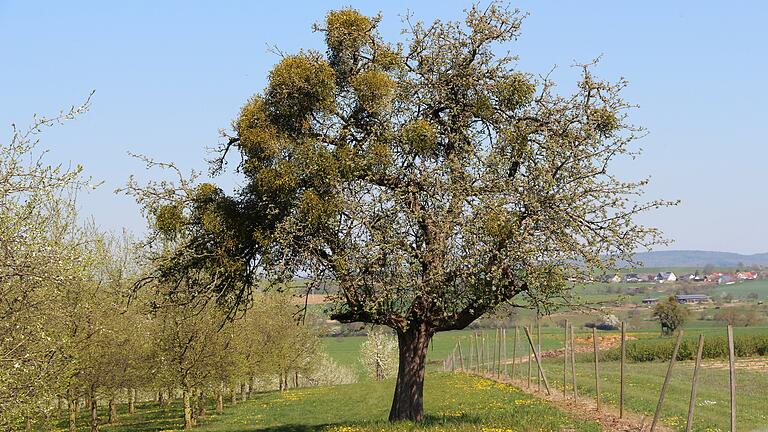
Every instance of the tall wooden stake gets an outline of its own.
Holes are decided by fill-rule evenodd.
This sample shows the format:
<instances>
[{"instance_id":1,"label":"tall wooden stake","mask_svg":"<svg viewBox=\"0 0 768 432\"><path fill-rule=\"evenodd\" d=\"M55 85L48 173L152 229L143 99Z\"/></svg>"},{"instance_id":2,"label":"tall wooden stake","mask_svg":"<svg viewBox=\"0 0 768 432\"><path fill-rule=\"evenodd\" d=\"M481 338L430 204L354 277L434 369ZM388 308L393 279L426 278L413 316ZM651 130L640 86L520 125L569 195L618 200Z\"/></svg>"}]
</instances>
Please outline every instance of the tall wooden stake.
<instances>
[{"instance_id":1,"label":"tall wooden stake","mask_svg":"<svg viewBox=\"0 0 768 432\"><path fill-rule=\"evenodd\" d=\"M620 371L620 418L623 418L624 414L624 406L625 384L625 367L626 349L625 345L626 339L625 324L622 320L621 327L621 348Z\"/></svg>"},{"instance_id":2,"label":"tall wooden stake","mask_svg":"<svg viewBox=\"0 0 768 432\"><path fill-rule=\"evenodd\" d=\"M503 350L503 374L506 378L508 375L507 354L507 345L506 328L502 328Z\"/></svg>"},{"instance_id":3,"label":"tall wooden stake","mask_svg":"<svg viewBox=\"0 0 768 432\"><path fill-rule=\"evenodd\" d=\"M564 329L565 329L564 336L564 345L563 354L564 358L563 369L563 398L567 397L566 396L567 388L567 382L568 360L568 321L566 318Z\"/></svg>"},{"instance_id":4,"label":"tall wooden stake","mask_svg":"<svg viewBox=\"0 0 768 432\"><path fill-rule=\"evenodd\" d=\"M480 352L479 341L479 337L478 333L475 333L475 345L476 359L476 363L475 367L476 369L476 373L479 374L480 372L480 365L481 361Z\"/></svg>"},{"instance_id":5,"label":"tall wooden stake","mask_svg":"<svg viewBox=\"0 0 768 432\"><path fill-rule=\"evenodd\" d=\"M662 388L652 423L651 425L650 432L654 431L659 418L661 413L662 406L671 376L673 367L675 363L683 333L682 329L678 333L673 351Z\"/></svg>"},{"instance_id":6,"label":"tall wooden stake","mask_svg":"<svg viewBox=\"0 0 768 432\"><path fill-rule=\"evenodd\" d=\"M701 361L704 342L704 335L700 333L699 337L698 346L695 365L692 382L691 392L686 428L686 432L691 432L692 427L695 405L697 387L698 377Z\"/></svg>"},{"instance_id":7,"label":"tall wooden stake","mask_svg":"<svg viewBox=\"0 0 768 432\"><path fill-rule=\"evenodd\" d=\"M460 369L461 371L465 371L465 366L464 357L460 341L459 339L458 343L458 347L460 363Z\"/></svg>"},{"instance_id":8,"label":"tall wooden stake","mask_svg":"<svg viewBox=\"0 0 768 432\"><path fill-rule=\"evenodd\" d=\"M516 354L517 343L518 335L518 328L516 325L514 328L513 346L512 351L512 368L511 373L512 379L516 379L515 378Z\"/></svg>"},{"instance_id":9,"label":"tall wooden stake","mask_svg":"<svg viewBox=\"0 0 768 432\"><path fill-rule=\"evenodd\" d=\"M498 328L497 328L494 334L494 338L492 348L492 353L491 358L492 356L490 371L491 375L495 374L495 370L497 361L497 348L499 340Z\"/></svg>"},{"instance_id":10,"label":"tall wooden stake","mask_svg":"<svg viewBox=\"0 0 768 432\"><path fill-rule=\"evenodd\" d=\"M592 329L593 346L594 356L595 378L596 400L596 408L599 412L601 407L600 400L600 385L599 362L599 349L597 340L597 336L595 326Z\"/></svg>"},{"instance_id":11,"label":"tall wooden stake","mask_svg":"<svg viewBox=\"0 0 768 432\"><path fill-rule=\"evenodd\" d=\"M497 331L498 337L497 352L498 350L497 354L496 373L497 379L500 378L501 374L501 370L502 344L503 344L502 333L503 333L501 328L500 327Z\"/></svg>"},{"instance_id":12,"label":"tall wooden stake","mask_svg":"<svg viewBox=\"0 0 768 432\"><path fill-rule=\"evenodd\" d=\"M537 350L540 356L541 350L541 329L540 320L538 314L537 315L536 319L537 333ZM542 375L540 369L539 372L537 376L537 387L538 391L541 391L541 387Z\"/></svg>"},{"instance_id":13,"label":"tall wooden stake","mask_svg":"<svg viewBox=\"0 0 768 432\"><path fill-rule=\"evenodd\" d=\"M533 341L527 328L525 328L526 335L530 345L531 349L534 353L534 356L537 364L537 368L540 375L544 384L547 394L549 395L551 394L547 379L544 373L541 362L540 353L534 348Z\"/></svg>"},{"instance_id":14,"label":"tall wooden stake","mask_svg":"<svg viewBox=\"0 0 768 432\"><path fill-rule=\"evenodd\" d=\"M482 348L482 352L481 356L482 362L482 368L480 368L484 371L487 371L487 356L488 358L486 339L485 331L481 331Z\"/></svg>"},{"instance_id":15,"label":"tall wooden stake","mask_svg":"<svg viewBox=\"0 0 768 432\"><path fill-rule=\"evenodd\" d=\"M730 394L730 432L736 432L736 393L735 370L735 355L733 333L733 329L732 325L728 325L727 328L728 345L729 353L729 372Z\"/></svg>"},{"instance_id":16,"label":"tall wooden stake","mask_svg":"<svg viewBox=\"0 0 768 432\"><path fill-rule=\"evenodd\" d=\"M470 339L470 343L468 355L469 360L468 363L468 371L472 372L473 368L473 352L474 354L473 347L473 336L470 336L469 341Z\"/></svg>"},{"instance_id":17,"label":"tall wooden stake","mask_svg":"<svg viewBox=\"0 0 768 432\"><path fill-rule=\"evenodd\" d=\"M575 362L575 341L573 325L571 325L570 331L571 353L571 367L573 392L574 400L577 398L577 384Z\"/></svg>"},{"instance_id":18,"label":"tall wooden stake","mask_svg":"<svg viewBox=\"0 0 768 432\"><path fill-rule=\"evenodd\" d=\"M528 348L528 362L527 373L528 371L527 378L527 387L529 388L531 387L532 373L532 350L531 345L527 344L526 345ZM524 331L528 334L527 326L526 328L524 325Z\"/></svg>"}]
</instances>

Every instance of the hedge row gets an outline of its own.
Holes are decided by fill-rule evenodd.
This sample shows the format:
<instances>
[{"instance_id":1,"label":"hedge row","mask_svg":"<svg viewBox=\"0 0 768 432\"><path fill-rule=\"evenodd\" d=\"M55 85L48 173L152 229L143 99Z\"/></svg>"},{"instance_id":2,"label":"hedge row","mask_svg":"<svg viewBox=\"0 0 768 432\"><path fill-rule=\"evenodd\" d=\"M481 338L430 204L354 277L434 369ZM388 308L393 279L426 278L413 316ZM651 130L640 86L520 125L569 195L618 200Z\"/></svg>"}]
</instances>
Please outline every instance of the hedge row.
<instances>
[{"instance_id":1,"label":"hedge row","mask_svg":"<svg viewBox=\"0 0 768 432\"><path fill-rule=\"evenodd\" d=\"M671 358L675 341L675 337L663 340L638 340L628 341L626 347L627 360L635 362L660 361L667 361ZM734 336L734 348L737 357L768 356L768 335L751 335L747 336ZM705 336L705 340L702 357L706 359L728 359L728 354L727 338L723 336ZM683 338L677 357L678 360L693 360L696 354L698 338ZM620 348L614 348L600 353L601 360L616 361L620 360Z\"/></svg>"}]
</instances>

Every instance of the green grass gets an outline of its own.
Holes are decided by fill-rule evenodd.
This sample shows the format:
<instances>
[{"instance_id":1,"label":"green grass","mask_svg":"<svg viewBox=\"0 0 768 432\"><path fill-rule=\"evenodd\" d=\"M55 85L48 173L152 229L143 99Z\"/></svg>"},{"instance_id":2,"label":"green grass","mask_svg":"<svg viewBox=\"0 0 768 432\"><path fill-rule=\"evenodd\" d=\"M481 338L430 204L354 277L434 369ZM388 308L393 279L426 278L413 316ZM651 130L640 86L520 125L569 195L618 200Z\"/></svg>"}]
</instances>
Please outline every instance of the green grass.
<instances>
[{"instance_id":1,"label":"green grass","mask_svg":"<svg viewBox=\"0 0 768 432\"><path fill-rule=\"evenodd\" d=\"M108 416L106 404L101 404L98 408L101 430L111 432L155 431L170 430L183 426L182 406L180 400L175 400L167 407L159 407L156 402L142 402L136 404L136 413L131 415L127 414L127 404L118 404L118 423L114 425L104 425ZM78 431L90 431L90 412L87 408L81 407L77 419ZM63 418L53 424L58 430L68 430L68 418ZM47 427L38 430L50 430ZM66 403L64 408L66 412Z\"/></svg>"},{"instance_id":2,"label":"green grass","mask_svg":"<svg viewBox=\"0 0 768 432\"><path fill-rule=\"evenodd\" d=\"M757 280L753 281L748 281L738 282L727 285L720 285L715 288L712 295L716 297L732 294L735 298L742 299L746 299L750 293L756 293L759 299L763 300L768 299L768 280Z\"/></svg>"},{"instance_id":3,"label":"green grass","mask_svg":"<svg viewBox=\"0 0 768 432\"><path fill-rule=\"evenodd\" d=\"M502 432L507 430L524 431L560 431L565 429L579 431L600 431L599 423L577 420L545 402L527 395L511 386L476 377L460 374L431 373L427 377L425 389L425 421L419 425L407 423L391 425L386 421L394 385L393 381L371 382L340 386L305 388L259 394L250 400L234 406L227 406L222 415L210 415L194 430L228 432L266 431L275 432L303 432L318 431L341 432L422 430L427 431L471 431ZM141 404L138 414L131 416L121 412L119 425L101 427L105 432L178 430L182 424L180 406L176 403L162 410L153 404ZM80 425L85 426L84 416Z\"/></svg>"},{"instance_id":4,"label":"green grass","mask_svg":"<svg viewBox=\"0 0 768 432\"><path fill-rule=\"evenodd\" d=\"M729 390L727 369L715 366L714 362L705 362L706 367L701 370L698 389L694 431L729 430ZM748 431L765 429L768 424L768 412L765 408L768 383L768 373L737 368L737 429ZM635 412L644 413L652 418L667 368L667 363L659 362L629 363L625 366L626 386L625 406ZM662 411L663 423L679 430L684 430L688 407L693 366L693 362L677 362L673 370L673 374ZM618 362L600 362L601 384L601 399L607 404L618 406L620 366ZM577 386L580 394L595 395L594 362L577 362ZM551 386L562 391L562 359L545 360L545 368Z\"/></svg>"}]
</instances>

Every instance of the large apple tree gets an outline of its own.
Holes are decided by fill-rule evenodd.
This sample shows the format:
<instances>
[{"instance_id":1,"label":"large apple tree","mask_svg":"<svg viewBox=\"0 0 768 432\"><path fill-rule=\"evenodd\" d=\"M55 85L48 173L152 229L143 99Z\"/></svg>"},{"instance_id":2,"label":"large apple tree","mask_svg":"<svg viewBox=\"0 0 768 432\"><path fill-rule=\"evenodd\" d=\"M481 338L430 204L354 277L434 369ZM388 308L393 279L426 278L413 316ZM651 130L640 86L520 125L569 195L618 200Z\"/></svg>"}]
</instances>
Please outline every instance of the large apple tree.
<instances>
[{"instance_id":1,"label":"large apple tree","mask_svg":"<svg viewBox=\"0 0 768 432\"><path fill-rule=\"evenodd\" d=\"M570 94L556 91L552 80L516 70L516 57L507 51L519 34L522 15L497 3L485 8L471 7L463 21L426 24L405 19L402 41L387 43L377 30L381 17L368 17L351 8L331 12L315 29L324 35L327 52L303 51L282 57L269 74L268 86L243 105L213 167L222 172L233 154L239 154L237 170L245 177L241 188L230 196L213 184L163 183L127 187L147 209L159 236L172 237L177 248L157 254L155 272L144 281L161 280L170 287L168 297L193 302L214 300L235 310L248 306L253 289L299 276L318 282L332 282L333 319L389 326L398 334L399 367L390 421L423 419L423 390L428 342L438 332L461 329L506 301L543 308L568 291L568 281L598 271L660 240L657 230L633 223L635 214L669 203L638 201L645 181L630 182L611 172L612 160L636 156L630 144L642 131L626 121L630 106L619 96L626 82L607 82L594 77L592 64L578 66L578 84Z\"/></svg>"}]
</instances>

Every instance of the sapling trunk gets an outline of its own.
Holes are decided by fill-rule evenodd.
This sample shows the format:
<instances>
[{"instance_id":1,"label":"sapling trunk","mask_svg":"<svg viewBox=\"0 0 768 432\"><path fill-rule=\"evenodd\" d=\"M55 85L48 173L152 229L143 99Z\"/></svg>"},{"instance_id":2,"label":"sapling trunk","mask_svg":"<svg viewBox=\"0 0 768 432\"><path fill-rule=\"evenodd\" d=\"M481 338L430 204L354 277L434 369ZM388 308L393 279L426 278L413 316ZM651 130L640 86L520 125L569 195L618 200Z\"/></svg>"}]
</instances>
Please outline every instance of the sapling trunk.
<instances>
[{"instance_id":1,"label":"sapling trunk","mask_svg":"<svg viewBox=\"0 0 768 432\"><path fill-rule=\"evenodd\" d=\"M129 414L134 414L135 412L136 393L136 389L132 388L133 389L129 389L128 411Z\"/></svg>"},{"instance_id":2,"label":"sapling trunk","mask_svg":"<svg viewBox=\"0 0 768 432\"><path fill-rule=\"evenodd\" d=\"M114 396L111 396L109 400L109 415L108 422L109 424L113 424L117 422L117 412L115 400Z\"/></svg>"},{"instance_id":3,"label":"sapling trunk","mask_svg":"<svg viewBox=\"0 0 768 432\"><path fill-rule=\"evenodd\" d=\"M88 402L90 408L91 420L91 429L90 427L91 432L99 432L99 426L97 410L97 401L95 393L95 385L92 385L90 391Z\"/></svg>"},{"instance_id":4,"label":"sapling trunk","mask_svg":"<svg viewBox=\"0 0 768 432\"><path fill-rule=\"evenodd\" d=\"M69 431L71 432L75 432L77 428L76 422L77 418L77 400L72 389L68 387L67 392L68 407Z\"/></svg>"},{"instance_id":5,"label":"sapling trunk","mask_svg":"<svg viewBox=\"0 0 768 432\"><path fill-rule=\"evenodd\" d=\"M193 421L190 391L188 388L184 388L182 395L183 404L184 420L184 429L187 430L191 429L194 425Z\"/></svg>"}]
</instances>

